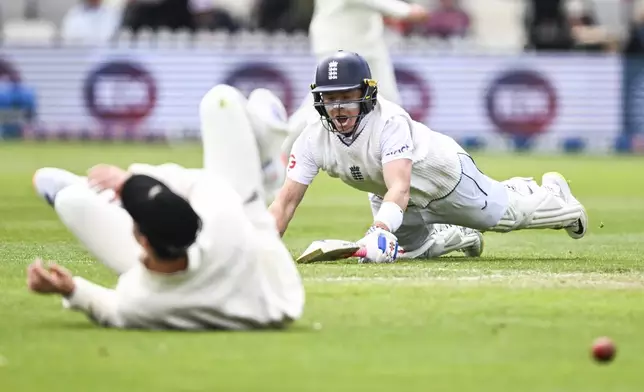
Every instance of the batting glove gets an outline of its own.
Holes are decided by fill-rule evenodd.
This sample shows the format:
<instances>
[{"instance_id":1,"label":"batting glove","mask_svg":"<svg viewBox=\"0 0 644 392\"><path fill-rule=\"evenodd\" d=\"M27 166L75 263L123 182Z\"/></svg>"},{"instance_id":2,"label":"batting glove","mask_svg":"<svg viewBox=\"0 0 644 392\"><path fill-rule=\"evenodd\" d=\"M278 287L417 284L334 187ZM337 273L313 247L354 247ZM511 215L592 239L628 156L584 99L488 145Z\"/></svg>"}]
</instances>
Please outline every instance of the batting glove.
<instances>
[{"instance_id":1,"label":"batting glove","mask_svg":"<svg viewBox=\"0 0 644 392\"><path fill-rule=\"evenodd\" d=\"M379 227L372 227L363 238L356 242L358 245L366 249L366 256L360 259L360 263L393 263L396 259L398 255L398 247L399 249L397 238L394 234Z\"/></svg>"}]
</instances>

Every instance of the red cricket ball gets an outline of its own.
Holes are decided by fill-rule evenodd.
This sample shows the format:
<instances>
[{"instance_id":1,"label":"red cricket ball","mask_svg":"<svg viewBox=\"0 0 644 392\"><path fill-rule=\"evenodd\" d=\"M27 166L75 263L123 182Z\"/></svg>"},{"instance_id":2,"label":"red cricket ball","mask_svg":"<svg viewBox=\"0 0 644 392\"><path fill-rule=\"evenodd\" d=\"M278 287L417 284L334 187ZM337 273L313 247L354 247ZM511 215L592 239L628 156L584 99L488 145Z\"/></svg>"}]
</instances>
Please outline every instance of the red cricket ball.
<instances>
[{"instance_id":1,"label":"red cricket ball","mask_svg":"<svg viewBox=\"0 0 644 392\"><path fill-rule=\"evenodd\" d=\"M616 353L616 349L615 345L610 338L606 337L600 337L593 342L592 349L592 354L594 358L597 362L606 363L612 361Z\"/></svg>"}]
</instances>

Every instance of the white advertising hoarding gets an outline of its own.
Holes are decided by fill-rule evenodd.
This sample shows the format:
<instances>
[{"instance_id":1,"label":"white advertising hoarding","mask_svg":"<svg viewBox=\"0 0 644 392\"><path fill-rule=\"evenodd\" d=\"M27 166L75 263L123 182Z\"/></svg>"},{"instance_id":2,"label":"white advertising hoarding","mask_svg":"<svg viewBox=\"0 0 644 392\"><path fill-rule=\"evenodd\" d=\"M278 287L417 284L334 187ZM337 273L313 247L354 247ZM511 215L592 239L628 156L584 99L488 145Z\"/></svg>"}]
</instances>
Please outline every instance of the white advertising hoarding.
<instances>
[{"instance_id":1,"label":"white advertising hoarding","mask_svg":"<svg viewBox=\"0 0 644 392\"><path fill-rule=\"evenodd\" d=\"M38 97L38 121L48 133L60 128L72 133L87 129L99 129L106 125L122 126L133 132L164 132L175 129L198 129L198 107L201 96L216 83L230 83L246 91L259 87L269 88L282 98L291 113L306 96L314 73L315 59L306 53L277 52L256 54L232 50L180 49L42 48L4 48L0 51L0 76L11 77L35 89ZM404 105L416 119L425 123L435 130L459 138L479 138L492 144L508 135L531 137L545 148L556 148L561 139L576 138L585 140L589 149L600 150L611 148L621 131L621 61L618 57L581 55L544 56L448 55L416 55L395 58L397 77Z\"/></svg>"}]
</instances>

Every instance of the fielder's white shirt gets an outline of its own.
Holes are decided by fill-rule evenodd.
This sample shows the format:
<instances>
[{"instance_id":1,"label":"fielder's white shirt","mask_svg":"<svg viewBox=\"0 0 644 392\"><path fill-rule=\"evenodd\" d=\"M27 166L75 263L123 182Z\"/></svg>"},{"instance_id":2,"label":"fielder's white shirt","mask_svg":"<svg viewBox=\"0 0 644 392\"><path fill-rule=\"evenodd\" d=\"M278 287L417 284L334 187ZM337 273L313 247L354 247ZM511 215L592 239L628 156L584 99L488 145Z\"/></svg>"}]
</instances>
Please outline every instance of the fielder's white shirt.
<instances>
[{"instance_id":1,"label":"fielder's white shirt","mask_svg":"<svg viewBox=\"0 0 644 392\"><path fill-rule=\"evenodd\" d=\"M431 130L424 125L413 120L400 106L379 97L378 102L373 111L364 117L359 126L360 132L352 143L347 144L339 134L325 129L319 120L311 122L295 142L291 152L287 175L292 180L308 186L320 170L327 172L331 177L336 177L356 189L384 197L387 189L383 174L383 165L398 159L411 159L413 164L411 178L410 205L425 206L431 201L444 197L456 187L461 177L461 166L458 153L466 153L452 138Z\"/></svg>"},{"instance_id":2,"label":"fielder's white shirt","mask_svg":"<svg viewBox=\"0 0 644 392\"><path fill-rule=\"evenodd\" d=\"M316 0L313 14L309 29L309 34L313 51L318 56L331 53L341 49L356 52L367 58L388 51L384 40L384 28L383 16L402 18L406 17L412 12L409 4L400 0Z\"/></svg>"},{"instance_id":3,"label":"fielder's white shirt","mask_svg":"<svg viewBox=\"0 0 644 392\"><path fill-rule=\"evenodd\" d=\"M246 329L284 326L301 316L304 303L304 291L299 273L289 252L280 239L273 220L261 199L251 203L246 202L224 181L218 181L202 171L186 169L174 164L155 166L137 164L130 167L130 171L153 176L164 182L174 191L187 199L203 221L203 228L195 244L188 249L188 270L170 274L162 274L148 270L139 262L133 261L134 267L121 275L115 289L108 289L75 276L76 290L64 303L66 307L81 311L101 325L122 328L169 329L195 330L200 329Z\"/></svg>"}]
</instances>

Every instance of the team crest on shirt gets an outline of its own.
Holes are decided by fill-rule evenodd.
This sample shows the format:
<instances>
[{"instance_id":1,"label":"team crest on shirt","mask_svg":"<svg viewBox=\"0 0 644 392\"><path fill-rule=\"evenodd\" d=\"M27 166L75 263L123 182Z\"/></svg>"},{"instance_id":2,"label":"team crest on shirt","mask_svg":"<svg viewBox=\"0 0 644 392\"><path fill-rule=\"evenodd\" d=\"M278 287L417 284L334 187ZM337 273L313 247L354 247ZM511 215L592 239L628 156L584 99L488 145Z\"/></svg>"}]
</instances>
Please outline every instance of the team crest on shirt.
<instances>
[{"instance_id":1,"label":"team crest on shirt","mask_svg":"<svg viewBox=\"0 0 644 392\"><path fill-rule=\"evenodd\" d=\"M363 181L364 179L364 177L360 170L360 167L359 167L355 165L350 167L351 176L352 176L354 180L359 181Z\"/></svg>"},{"instance_id":2,"label":"team crest on shirt","mask_svg":"<svg viewBox=\"0 0 644 392\"><path fill-rule=\"evenodd\" d=\"M330 61L328 65L328 79L330 80L334 80L338 79L338 62L336 61Z\"/></svg>"}]
</instances>

